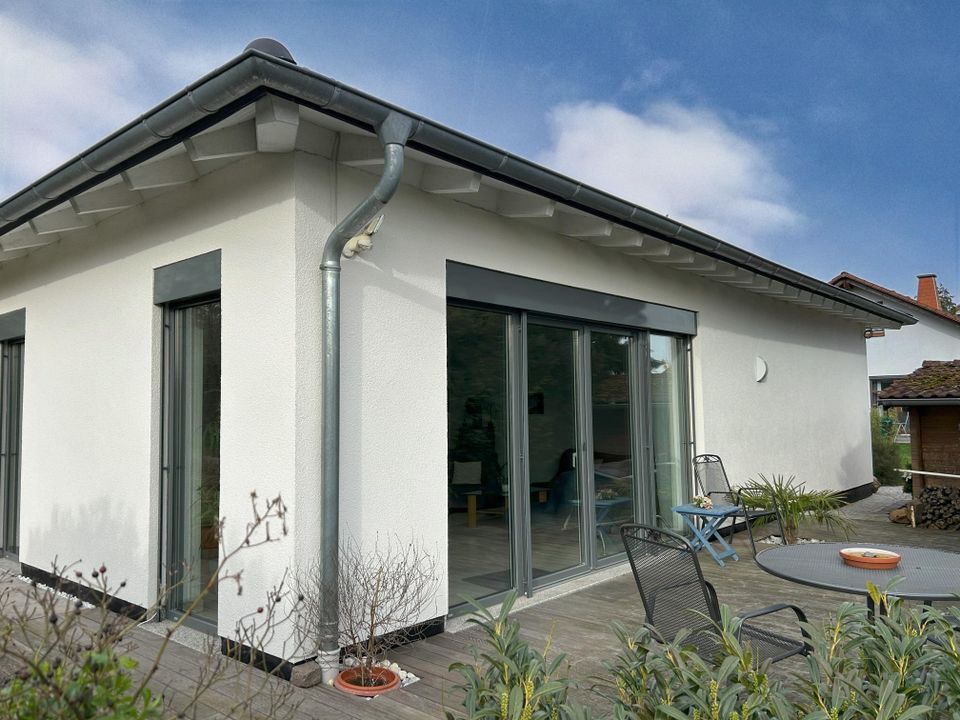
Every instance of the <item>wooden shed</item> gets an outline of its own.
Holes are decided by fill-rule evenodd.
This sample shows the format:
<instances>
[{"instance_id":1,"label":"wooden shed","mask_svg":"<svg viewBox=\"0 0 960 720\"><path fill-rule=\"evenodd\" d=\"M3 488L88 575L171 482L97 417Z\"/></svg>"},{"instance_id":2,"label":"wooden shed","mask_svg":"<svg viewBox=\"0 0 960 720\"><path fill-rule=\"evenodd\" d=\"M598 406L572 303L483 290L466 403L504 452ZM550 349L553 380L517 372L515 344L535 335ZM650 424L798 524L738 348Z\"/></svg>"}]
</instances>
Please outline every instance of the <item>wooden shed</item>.
<instances>
[{"instance_id":1,"label":"wooden shed","mask_svg":"<svg viewBox=\"0 0 960 720\"><path fill-rule=\"evenodd\" d=\"M889 407L904 407L909 411L911 434L911 467L916 471L960 476L960 360L924 361L922 366L909 375L896 381L879 395L881 405ZM913 486L914 496L918 497L926 485L943 485L960 486L960 478L940 477L935 474L914 474Z\"/></svg>"}]
</instances>

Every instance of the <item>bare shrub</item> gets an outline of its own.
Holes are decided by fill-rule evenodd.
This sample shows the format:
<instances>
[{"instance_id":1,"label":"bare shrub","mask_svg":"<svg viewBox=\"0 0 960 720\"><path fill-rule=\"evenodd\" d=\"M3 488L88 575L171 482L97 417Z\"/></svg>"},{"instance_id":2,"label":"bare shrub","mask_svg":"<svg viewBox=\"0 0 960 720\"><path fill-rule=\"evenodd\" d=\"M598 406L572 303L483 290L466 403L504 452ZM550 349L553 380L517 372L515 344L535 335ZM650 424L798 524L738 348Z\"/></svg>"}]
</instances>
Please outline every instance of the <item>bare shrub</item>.
<instances>
[{"instance_id":1,"label":"bare shrub","mask_svg":"<svg viewBox=\"0 0 960 720\"><path fill-rule=\"evenodd\" d=\"M360 670L360 682L364 685L375 685L374 668L386 650L409 641L417 623L423 618L425 610L435 605L435 594L439 584L436 558L416 539L405 541L396 536L384 539L378 536L373 546L365 549L353 538L341 544L337 598L326 597L320 581L323 558L319 557L296 574L294 584L298 596L303 598L297 617L299 628L303 636L318 642L326 604L337 601L339 609L339 643L345 654Z\"/></svg>"},{"instance_id":2,"label":"bare shrub","mask_svg":"<svg viewBox=\"0 0 960 720\"><path fill-rule=\"evenodd\" d=\"M238 594L243 592L242 570L227 571L238 557L250 549L278 541L287 534L285 506L280 496L262 502L251 492L251 517L241 542L229 549L223 545L223 519L219 522L220 563L186 611L168 627L155 651L147 651L134 634L138 625L157 614L176 585L165 586L154 604L137 618L111 612L111 598L121 592L127 582L111 583L105 565L84 573L76 564L65 567L53 561L54 585L24 584L9 576L0 579L0 659L14 674L0 690L0 717L127 718L195 717L201 713L201 701L216 705L219 712L229 718L263 717L280 718L291 717L299 704L292 687L265 671L262 652L290 622L298 602L284 577L251 612L237 621L233 641L224 655L214 642L199 660L194 678L173 688L163 672L163 660L174 634L224 581L234 585ZM92 607L67 593L73 589L94 602Z\"/></svg>"}]
</instances>

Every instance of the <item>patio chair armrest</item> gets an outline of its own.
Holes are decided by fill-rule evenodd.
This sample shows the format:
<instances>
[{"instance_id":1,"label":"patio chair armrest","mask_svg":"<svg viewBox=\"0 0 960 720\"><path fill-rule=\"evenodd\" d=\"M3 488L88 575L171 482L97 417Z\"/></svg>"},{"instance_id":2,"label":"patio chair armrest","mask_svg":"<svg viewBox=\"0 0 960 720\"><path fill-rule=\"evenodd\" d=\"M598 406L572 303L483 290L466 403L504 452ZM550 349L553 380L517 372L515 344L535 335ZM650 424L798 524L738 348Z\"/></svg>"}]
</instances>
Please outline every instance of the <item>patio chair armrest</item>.
<instances>
[{"instance_id":1,"label":"patio chair armrest","mask_svg":"<svg viewBox=\"0 0 960 720\"><path fill-rule=\"evenodd\" d=\"M796 605L784 603L780 603L745 613L740 614L741 624L741 628L746 625L748 620L787 610L791 611L796 615L800 628L801 634L804 640L804 645L809 649L811 647L809 634L803 625L808 622L806 615L802 609ZM738 629L737 638L739 641L741 632Z\"/></svg>"},{"instance_id":2,"label":"patio chair armrest","mask_svg":"<svg viewBox=\"0 0 960 720\"><path fill-rule=\"evenodd\" d=\"M796 605L784 603L780 603L739 615L742 621L786 610L792 610L796 615L799 622L807 623L807 618L803 610Z\"/></svg>"},{"instance_id":3,"label":"patio chair armrest","mask_svg":"<svg viewBox=\"0 0 960 720\"><path fill-rule=\"evenodd\" d=\"M706 496L711 498L715 495L719 495L736 500L739 497L737 491L727 491L721 490L719 491L710 491L705 493Z\"/></svg>"},{"instance_id":4,"label":"patio chair armrest","mask_svg":"<svg viewBox=\"0 0 960 720\"><path fill-rule=\"evenodd\" d=\"M717 593L715 587L708 581L704 580L704 585L710 598L710 601L713 607L719 611L719 602Z\"/></svg>"}]
</instances>

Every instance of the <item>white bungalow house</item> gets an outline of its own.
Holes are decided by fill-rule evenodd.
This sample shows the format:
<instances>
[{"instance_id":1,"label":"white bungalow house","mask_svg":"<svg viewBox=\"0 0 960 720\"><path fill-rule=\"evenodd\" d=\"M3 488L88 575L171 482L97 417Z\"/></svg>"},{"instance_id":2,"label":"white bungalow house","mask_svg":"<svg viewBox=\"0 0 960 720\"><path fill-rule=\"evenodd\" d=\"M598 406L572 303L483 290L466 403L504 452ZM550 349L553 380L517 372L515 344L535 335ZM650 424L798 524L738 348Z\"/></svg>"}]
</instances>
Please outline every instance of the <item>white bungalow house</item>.
<instances>
[{"instance_id":1,"label":"white bungalow house","mask_svg":"<svg viewBox=\"0 0 960 720\"><path fill-rule=\"evenodd\" d=\"M626 519L674 524L671 508L691 492L690 457L703 450L721 454L734 481L762 472L793 473L813 486L859 492L872 478L867 406L865 328L899 328L913 317L787 268L298 66L279 43L259 40L235 58L0 204L0 336L3 342L3 548L40 578L53 558L105 564L128 581L117 597L137 607L149 605L167 571L187 565L203 576L217 557L206 530L222 515L228 545L242 534L252 491L284 494L292 535L247 556L243 597L226 588L200 614L207 630L224 636L283 571L320 554L334 562L340 537L412 536L438 551L443 583L422 619L439 626L470 597L493 603L510 589L535 597L546 586L624 562L615 526ZM336 655L334 607L323 640L324 658ZM188 582L165 610L182 610L196 585Z\"/></svg>"},{"instance_id":2,"label":"white bungalow house","mask_svg":"<svg viewBox=\"0 0 960 720\"><path fill-rule=\"evenodd\" d=\"M925 360L952 360L960 356L960 317L945 311L941 306L935 273L918 275L917 298L909 297L847 272L843 272L829 282L835 286L848 290L874 302L914 316L917 323L898 332L887 333L882 329L868 330L867 369L873 405L878 403L877 395L895 380L905 378L921 366Z\"/></svg>"}]
</instances>

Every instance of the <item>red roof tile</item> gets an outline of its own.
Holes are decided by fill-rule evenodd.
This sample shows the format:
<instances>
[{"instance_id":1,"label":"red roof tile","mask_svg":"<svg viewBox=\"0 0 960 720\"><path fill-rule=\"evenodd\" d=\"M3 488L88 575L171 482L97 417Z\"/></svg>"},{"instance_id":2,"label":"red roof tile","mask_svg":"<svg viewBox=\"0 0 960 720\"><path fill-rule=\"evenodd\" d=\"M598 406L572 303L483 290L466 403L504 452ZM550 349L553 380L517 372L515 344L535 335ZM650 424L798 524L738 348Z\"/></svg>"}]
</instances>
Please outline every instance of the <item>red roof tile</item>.
<instances>
[{"instance_id":1,"label":"red roof tile","mask_svg":"<svg viewBox=\"0 0 960 720\"><path fill-rule=\"evenodd\" d=\"M830 281L831 285L849 290L852 286L858 284L864 287L898 300L909 305L953 322L960 324L960 317L947 312L941 309L935 309L919 302L915 299L871 282L847 272L842 272Z\"/></svg>"}]
</instances>

